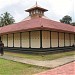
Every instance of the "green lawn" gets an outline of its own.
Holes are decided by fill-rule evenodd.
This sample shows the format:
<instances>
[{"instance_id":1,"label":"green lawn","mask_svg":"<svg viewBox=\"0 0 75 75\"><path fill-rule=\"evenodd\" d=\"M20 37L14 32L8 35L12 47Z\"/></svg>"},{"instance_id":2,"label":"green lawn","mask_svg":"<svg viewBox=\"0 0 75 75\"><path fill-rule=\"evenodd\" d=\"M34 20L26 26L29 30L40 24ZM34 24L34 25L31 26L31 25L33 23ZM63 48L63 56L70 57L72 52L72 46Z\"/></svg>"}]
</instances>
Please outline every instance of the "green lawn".
<instances>
[{"instance_id":1,"label":"green lawn","mask_svg":"<svg viewBox=\"0 0 75 75\"><path fill-rule=\"evenodd\" d=\"M54 54L43 55L39 55L27 54L18 53L6 52L4 53L12 56L27 58L28 59L41 60L51 60L63 57L68 56L70 56L75 55L75 51L69 51L71 52L66 52Z\"/></svg>"},{"instance_id":2,"label":"green lawn","mask_svg":"<svg viewBox=\"0 0 75 75\"><path fill-rule=\"evenodd\" d=\"M0 57L0 75L30 75L44 71L50 69L48 68L40 67L31 65L23 64L16 62L14 62L9 60L1 59Z\"/></svg>"}]
</instances>

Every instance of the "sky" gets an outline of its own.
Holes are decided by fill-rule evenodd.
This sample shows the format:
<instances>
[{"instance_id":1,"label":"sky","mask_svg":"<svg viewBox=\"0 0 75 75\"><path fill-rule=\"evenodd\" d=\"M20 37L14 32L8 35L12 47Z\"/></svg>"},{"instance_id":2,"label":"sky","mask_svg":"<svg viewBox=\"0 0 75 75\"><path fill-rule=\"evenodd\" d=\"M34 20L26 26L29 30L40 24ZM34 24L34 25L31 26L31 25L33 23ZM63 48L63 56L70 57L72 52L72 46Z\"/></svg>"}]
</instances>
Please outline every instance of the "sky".
<instances>
[{"instance_id":1,"label":"sky","mask_svg":"<svg viewBox=\"0 0 75 75\"><path fill-rule=\"evenodd\" d=\"M36 3L36 1L37 1L38 5L44 8L49 9L47 10L49 11L45 12L45 16L46 16L50 19L52 20L59 21L63 16L68 15L72 17L73 22L75 22L75 1L73 0L4 0L0 0L0 15L6 12L9 12L14 18L16 22L19 22L25 18L29 15L27 11L26 13L25 10L35 5Z\"/></svg>"}]
</instances>

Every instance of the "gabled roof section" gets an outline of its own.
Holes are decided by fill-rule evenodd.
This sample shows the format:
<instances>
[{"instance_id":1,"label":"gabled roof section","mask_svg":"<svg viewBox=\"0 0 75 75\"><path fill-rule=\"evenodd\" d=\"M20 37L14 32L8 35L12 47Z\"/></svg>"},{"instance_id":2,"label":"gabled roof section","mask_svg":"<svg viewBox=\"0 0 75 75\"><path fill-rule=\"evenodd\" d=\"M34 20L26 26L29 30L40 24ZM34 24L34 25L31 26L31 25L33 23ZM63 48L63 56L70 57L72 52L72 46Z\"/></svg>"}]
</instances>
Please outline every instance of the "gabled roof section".
<instances>
[{"instance_id":1,"label":"gabled roof section","mask_svg":"<svg viewBox=\"0 0 75 75\"><path fill-rule=\"evenodd\" d=\"M51 20L43 18L36 18L34 19L28 20L17 23L10 25L2 27L0 27L0 34L4 34L18 32L28 31L37 30L48 30L62 32L75 32L75 27L70 25L58 22Z\"/></svg>"}]
</instances>

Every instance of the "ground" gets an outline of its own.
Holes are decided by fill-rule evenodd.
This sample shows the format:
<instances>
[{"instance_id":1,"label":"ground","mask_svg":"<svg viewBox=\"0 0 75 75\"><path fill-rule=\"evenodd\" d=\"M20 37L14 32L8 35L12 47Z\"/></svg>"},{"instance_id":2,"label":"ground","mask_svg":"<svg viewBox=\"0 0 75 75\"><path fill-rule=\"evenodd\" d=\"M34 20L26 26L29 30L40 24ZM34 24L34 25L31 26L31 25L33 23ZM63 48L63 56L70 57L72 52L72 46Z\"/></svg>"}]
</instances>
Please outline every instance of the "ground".
<instances>
[{"instance_id":1,"label":"ground","mask_svg":"<svg viewBox=\"0 0 75 75\"><path fill-rule=\"evenodd\" d=\"M30 54L26 54L18 53L9 52L5 52L5 54L9 55L14 56L25 58L29 59L38 60L44 61L48 60L52 60L60 58L67 56L70 56L75 55L75 51L69 51L71 52L66 52L54 54L42 55L43 54L39 55L35 54L37 55Z\"/></svg>"},{"instance_id":2,"label":"ground","mask_svg":"<svg viewBox=\"0 0 75 75\"><path fill-rule=\"evenodd\" d=\"M51 74L56 75L67 75L68 71L71 75L74 75L69 72L71 70L73 73L74 69L75 64L74 66L75 63L71 64L70 67L68 67L69 65L65 67L63 67L61 66L62 64L63 65L71 62L75 60L75 55L74 57L75 51L71 51L71 52L60 53L56 54L44 55L35 55L21 54L17 53L5 52L6 53L2 56L0 56L0 75L11 75L9 74L14 75L30 75L34 74L39 75L51 75L49 74L53 75ZM38 59L42 60L40 61L36 60ZM53 70L51 67L51 66L54 68ZM28 64L32 64L33 65L28 65ZM61 67L63 68L61 68L60 69L60 65ZM34 58L38 57L37 58L37 59ZM56 60L53 60L54 58ZM44 72L41 71L45 71L46 72ZM36 65L38 66L33 66ZM41 73L39 72L43 72L42 73ZM61 74L64 73L66 74ZM52 58L53 56L53 59ZM62 57L64 58L61 58ZM5 60L6 59L8 60ZM46 60L43 60L44 59ZM13 61L10 61L11 60ZM44 67L41 67L42 66ZM58 68L55 68L56 67ZM38 73L40 74L37 74Z\"/></svg>"},{"instance_id":3,"label":"ground","mask_svg":"<svg viewBox=\"0 0 75 75\"><path fill-rule=\"evenodd\" d=\"M55 68L41 73L37 74L34 75L75 75L75 61L70 63L69 63L60 67Z\"/></svg>"},{"instance_id":4,"label":"ground","mask_svg":"<svg viewBox=\"0 0 75 75\"><path fill-rule=\"evenodd\" d=\"M11 61L9 60L1 59L0 57L0 75L30 75L44 71L50 69L48 68L36 66L25 64L20 63Z\"/></svg>"}]
</instances>

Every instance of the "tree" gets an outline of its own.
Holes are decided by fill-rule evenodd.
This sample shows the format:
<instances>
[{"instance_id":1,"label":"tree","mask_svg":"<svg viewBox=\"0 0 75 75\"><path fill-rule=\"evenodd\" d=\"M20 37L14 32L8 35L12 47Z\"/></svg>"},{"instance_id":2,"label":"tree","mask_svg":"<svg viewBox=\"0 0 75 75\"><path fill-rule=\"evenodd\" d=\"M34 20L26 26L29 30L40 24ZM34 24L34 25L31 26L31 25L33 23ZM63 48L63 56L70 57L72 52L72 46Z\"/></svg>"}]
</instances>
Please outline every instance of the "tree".
<instances>
[{"instance_id":1,"label":"tree","mask_svg":"<svg viewBox=\"0 0 75 75\"><path fill-rule=\"evenodd\" d=\"M70 24L72 20L73 19L69 16L67 15L65 16L61 19L60 20L61 24L62 23Z\"/></svg>"},{"instance_id":2,"label":"tree","mask_svg":"<svg viewBox=\"0 0 75 75\"><path fill-rule=\"evenodd\" d=\"M71 25L75 26L75 22L72 22Z\"/></svg>"},{"instance_id":3,"label":"tree","mask_svg":"<svg viewBox=\"0 0 75 75\"><path fill-rule=\"evenodd\" d=\"M5 13L1 15L0 20L0 24L1 28L3 26L9 25L15 22L15 21L11 15L9 14L11 13L6 12Z\"/></svg>"}]
</instances>

